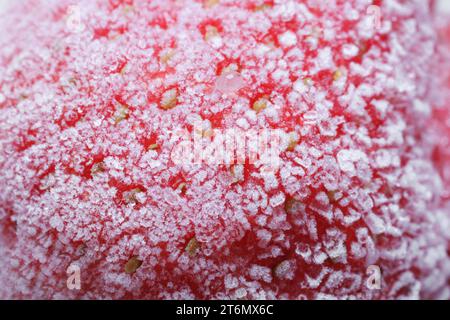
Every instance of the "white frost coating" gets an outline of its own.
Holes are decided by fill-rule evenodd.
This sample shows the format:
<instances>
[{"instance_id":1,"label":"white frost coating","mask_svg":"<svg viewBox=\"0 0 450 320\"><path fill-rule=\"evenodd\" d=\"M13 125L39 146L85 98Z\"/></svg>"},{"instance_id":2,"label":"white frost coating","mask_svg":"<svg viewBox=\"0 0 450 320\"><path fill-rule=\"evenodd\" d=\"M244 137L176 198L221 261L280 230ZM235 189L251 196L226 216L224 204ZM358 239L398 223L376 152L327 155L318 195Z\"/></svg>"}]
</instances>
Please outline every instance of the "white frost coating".
<instances>
[{"instance_id":1,"label":"white frost coating","mask_svg":"<svg viewBox=\"0 0 450 320\"><path fill-rule=\"evenodd\" d=\"M333 54L330 48L324 48L326 49L321 49L318 53L317 59L315 60L316 70L317 71L332 69L334 68Z\"/></svg>"},{"instance_id":2,"label":"white frost coating","mask_svg":"<svg viewBox=\"0 0 450 320\"><path fill-rule=\"evenodd\" d=\"M272 280L272 273L271 269L266 267L255 265L251 267L250 268L249 273L250 277L254 280L262 280L268 283L270 283Z\"/></svg>"},{"instance_id":3,"label":"white frost coating","mask_svg":"<svg viewBox=\"0 0 450 320\"><path fill-rule=\"evenodd\" d=\"M372 233L376 235L383 234L386 230L386 228L384 220L376 215L372 213L369 213L365 219L365 220Z\"/></svg>"},{"instance_id":4,"label":"white frost coating","mask_svg":"<svg viewBox=\"0 0 450 320\"><path fill-rule=\"evenodd\" d=\"M342 53L343 55L346 59L350 59L358 55L359 51L359 49L356 45L352 44L347 44L342 47Z\"/></svg>"},{"instance_id":5,"label":"white frost coating","mask_svg":"<svg viewBox=\"0 0 450 320\"><path fill-rule=\"evenodd\" d=\"M61 232L63 230L64 226L63 220L57 215L55 215L51 217L49 222L50 222L51 227L55 228L58 232Z\"/></svg>"},{"instance_id":6,"label":"white frost coating","mask_svg":"<svg viewBox=\"0 0 450 320\"><path fill-rule=\"evenodd\" d=\"M283 193L279 193L270 199L270 205L273 207L277 207L283 204L284 204L285 200L285 194Z\"/></svg>"},{"instance_id":7,"label":"white frost coating","mask_svg":"<svg viewBox=\"0 0 450 320\"><path fill-rule=\"evenodd\" d=\"M238 287L239 283L238 279L230 275L226 275L224 280L225 288L228 289L233 289L237 287Z\"/></svg>"},{"instance_id":8,"label":"white frost coating","mask_svg":"<svg viewBox=\"0 0 450 320\"><path fill-rule=\"evenodd\" d=\"M109 3L122 1L79 1L84 30L71 34L63 15L69 0L50 0L32 10L18 9L0 19L0 181L0 219L6 236L0 236L0 297L38 298L121 298L128 296L165 299L226 298L272 299L301 297L363 299L394 298L410 289L409 297L447 296L449 222L448 207L438 208L443 186L432 162L433 142L429 134L428 117L436 110L427 93L433 84L434 38L424 1L383 1L383 28L374 31L367 15L365 1L282 1L252 9L243 1L202 1L135 0L132 7L119 5L111 10ZM173 165L170 152L195 123L201 124L194 136L206 143L216 129L264 130L277 129L284 133L278 170L262 173L262 160L252 165ZM94 289L89 292L68 292L59 290L68 264L79 262L85 283ZM381 291L364 290L365 267L377 263L390 280ZM124 265L135 255L143 262L132 276L124 272ZM252 104L257 99L268 100L258 113ZM421 277L402 273L414 268L421 271ZM203 35L202 24L217 23Z\"/></svg>"},{"instance_id":9,"label":"white frost coating","mask_svg":"<svg viewBox=\"0 0 450 320\"><path fill-rule=\"evenodd\" d=\"M354 175L356 170L356 166L357 166L359 162L367 162L368 160L367 156L363 151L359 150L342 150L338 152L337 156L337 160L341 170L352 175Z\"/></svg>"},{"instance_id":10,"label":"white frost coating","mask_svg":"<svg viewBox=\"0 0 450 320\"><path fill-rule=\"evenodd\" d=\"M291 31L288 31L283 34L279 36L279 40L283 47L290 47L296 45L297 43L297 38L296 34Z\"/></svg>"}]
</instances>

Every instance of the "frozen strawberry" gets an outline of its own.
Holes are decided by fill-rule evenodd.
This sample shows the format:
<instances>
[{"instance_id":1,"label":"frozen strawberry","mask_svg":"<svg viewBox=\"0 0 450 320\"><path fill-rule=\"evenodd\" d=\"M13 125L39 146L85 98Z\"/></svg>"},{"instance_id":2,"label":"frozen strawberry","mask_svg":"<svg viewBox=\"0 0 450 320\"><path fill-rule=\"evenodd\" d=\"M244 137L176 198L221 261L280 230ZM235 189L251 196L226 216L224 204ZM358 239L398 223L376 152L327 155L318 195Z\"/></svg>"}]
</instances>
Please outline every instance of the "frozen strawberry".
<instances>
[{"instance_id":1,"label":"frozen strawberry","mask_svg":"<svg viewBox=\"0 0 450 320\"><path fill-rule=\"evenodd\" d=\"M446 199L450 200L450 170L448 164L450 160L450 108L449 104L450 98L450 25L450 12L446 13L439 13L438 11L436 20L437 28L439 31L438 35L439 39L439 49L441 53L440 58L437 62L440 71L438 78L442 85L436 87L441 91L435 95L439 98L436 103L437 107L434 109L433 116L434 123L433 125L437 127L434 138L438 143L435 150L434 159L440 172L446 186L445 191L445 195Z\"/></svg>"},{"instance_id":2,"label":"frozen strawberry","mask_svg":"<svg viewBox=\"0 0 450 320\"><path fill-rule=\"evenodd\" d=\"M435 144L433 159L443 181L442 203L441 214L448 214L450 211L450 172L449 168L450 158L450 107L449 103L450 99L450 26L450 11L440 7L437 11L436 23L439 31L439 42L438 44L441 55L437 61L437 68L440 70L437 77L441 84L435 87L440 91L434 96L438 97L433 113L433 119L432 124L433 128L433 134L431 138ZM447 236L447 252L450 253L450 237ZM448 285L447 290L440 294L440 297L448 297ZM449 278L448 271L443 276ZM444 228L449 228L447 223Z\"/></svg>"},{"instance_id":3,"label":"frozen strawberry","mask_svg":"<svg viewBox=\"0 0 450 320\"><path fill-rule=\"evenodd\" d=\"M369 0L301 1L231 0L197 1L141 0L79 1L76 6L65 0L31 0L15 4L0 19L0 226L1 230L0 289L1 298L170 299L346 299L449 298L449 211L443 208L441 170L448 170L448 164L436 165L436 131L429 126L433 114L436 49L436 36L429 1Z\"/></svg>"}]
</instances>

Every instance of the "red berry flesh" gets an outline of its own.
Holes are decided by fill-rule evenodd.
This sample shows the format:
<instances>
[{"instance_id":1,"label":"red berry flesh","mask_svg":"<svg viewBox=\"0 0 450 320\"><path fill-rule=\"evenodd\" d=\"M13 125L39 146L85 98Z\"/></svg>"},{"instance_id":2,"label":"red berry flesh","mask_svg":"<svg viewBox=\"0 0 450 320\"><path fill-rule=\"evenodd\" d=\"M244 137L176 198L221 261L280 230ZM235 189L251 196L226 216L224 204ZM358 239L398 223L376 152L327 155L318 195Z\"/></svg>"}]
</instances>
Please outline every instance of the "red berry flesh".
<instances>
[{"instance_id":1,"label":"red berry flesh","mask_svg":"<svg viewBox=\"0 0 450 320\"><path fill-rule=\"evenodd\" d=\"M336 0L331 1L231 0L80 0L75 6L68 0L29 0L13 4L0 18L0 298L97 299L388 299L449 298L450 261L449 257L450 213L448 202L449 154L444 152L450 132L438 119L450 109L435 107L444 90L439 83L437 34L430 1ZM229 132L235 144L244 141L244 148L225 148ZM446 144L439 142L438 135L447 137ZM70 282L78 276L79 287Z\"/></svg>"}]
</instances>

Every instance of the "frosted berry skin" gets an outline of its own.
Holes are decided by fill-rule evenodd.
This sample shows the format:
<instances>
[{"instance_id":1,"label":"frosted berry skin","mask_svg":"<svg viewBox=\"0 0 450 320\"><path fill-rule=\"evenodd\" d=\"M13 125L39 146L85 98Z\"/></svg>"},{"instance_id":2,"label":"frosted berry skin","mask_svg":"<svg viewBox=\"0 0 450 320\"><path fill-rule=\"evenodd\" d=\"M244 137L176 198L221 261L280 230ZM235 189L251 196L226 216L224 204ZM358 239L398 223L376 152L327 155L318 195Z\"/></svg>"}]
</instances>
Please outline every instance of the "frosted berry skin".
<instances>
[{"instance_id":1,"label":"frosted berry skin","mask_svg":"<svg viewBox=\"0 0 450 320\"><path fill-rule=\"evenodd\" d=\"M444 186L436 160L433 129L429 125L432 114L436 37L428 1L228 1L224 0L190 1L83 0L71 8L72 1L29 1L15 5L0 17L0 225L1 231L0 298L165 299L352 299L449 298L449 211L443 203ZM247 130L278 130L286 133L278 172L263 172L259 164L215 165L174 163L171 155L178 142L172 135L180 129L200 136L207 142L217 131L232 128ZM373 290L367 286L369 265L381 268L381 289ZM69 266L80 268L81 290L70 290L67 286ZM201 133L193 130L193 122L202 122ZM381 9L381 22L376 21L376 6Z\"/></svg>"}]
</instances>

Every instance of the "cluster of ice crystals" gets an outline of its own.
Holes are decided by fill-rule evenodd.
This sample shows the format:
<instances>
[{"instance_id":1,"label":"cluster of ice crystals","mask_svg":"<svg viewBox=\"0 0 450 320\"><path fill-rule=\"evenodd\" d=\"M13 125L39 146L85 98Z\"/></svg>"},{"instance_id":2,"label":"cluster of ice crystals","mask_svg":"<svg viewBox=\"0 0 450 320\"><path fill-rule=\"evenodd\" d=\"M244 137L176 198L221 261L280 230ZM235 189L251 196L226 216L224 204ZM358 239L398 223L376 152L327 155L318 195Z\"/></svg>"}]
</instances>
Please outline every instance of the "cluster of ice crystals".
<instances>
[{"instance_id":1,"label":"cluster of ice crystals","mask_svg":"<svg viewBox=\"0 0 450 320\"><path fill-rule=\"evenodd\" d=\"M27 0L0 17L0 239L0 297L167 298L181 299L202 298L414 298L448 294L449 208L438 208L443 185L431 161L432 155L426 122L434 108L428 94L435 43L427 1L383 1L381 26L367 12L372 0L336 1L178 1L166 0L102 1L80 0L74 8L69 1L53 0L42 3ZM187 133L204 142L211 141L219 129L276 130L285 133L278 167L272 171L264 171L264 155L254 163L223 164L173 163L171 152ZM366 288L366 267L379 264L384 277L382 291ZM70 291L65 287L67 265L80 266L83 291Z\"/></svg>"}]
</instances>

